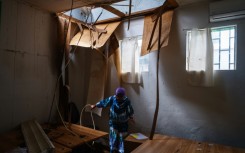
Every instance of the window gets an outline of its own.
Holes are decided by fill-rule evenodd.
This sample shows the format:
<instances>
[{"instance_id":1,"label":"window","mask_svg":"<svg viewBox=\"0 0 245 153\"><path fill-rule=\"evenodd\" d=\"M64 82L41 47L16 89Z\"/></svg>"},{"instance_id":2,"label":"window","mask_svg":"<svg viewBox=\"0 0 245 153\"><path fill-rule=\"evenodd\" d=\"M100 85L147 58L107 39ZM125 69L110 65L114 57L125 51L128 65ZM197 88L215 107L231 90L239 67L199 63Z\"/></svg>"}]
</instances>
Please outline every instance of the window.
<instances>
[{"instance_id":1,"label":"window","mask_svg":"<svg viewBox=\"0 0 245 153\"><path fill-rule=\"evenodd\" d=\"M211 28L212 33L212 37L214 53L213 54L214 56L213 60L214 64L214 70L235 70L236 68L235 62L236 62L236 40L236 26L229 26L225 27Z\"/></svg>"},{"instance_id":2,"label":"window","mask_svg":"<svg viewBox=\"0 0 245 153\"><path fill-rule=\"evenodd\" d=\"M139 71L142 72L148 72L149 70L149 55L147 54L148 55L140 56L139 57ZM138 53L136 54L140 55L141 53L142 42L142 38L140 39L138 39L138 47L139 45Z\"/></svg>"},{"instance_id":3,"label":"window","mask_svg":"<svg viewBox=\"0 0 245 153\"><path fill-rule=\"evenodd\" d=\"M235 70L236 68L236 26L232 25L234 26L229 26L221 27L211 28L211 37L213 45L213 70ZM191 38L191 31L187 31L186 52L186 56L187 60L186 66L186 70L188 70L189 62L188 64L189 58L189 50ZM201 42L197 42L195 43L199 43ZM203 30L198 30L201 31ZM198 39L201 40L203 39Z\"/></svg>"},{"instance_id":4,"label":"window","mask_svg":"<svg viewBox=\"0 0 245 153\"><path fill-rule=\"evenodd\" d=\"M129 83L140 83L141 81L141 72L148 72L148 55L140 56L142 43L142 36L135 36L137 37L127 38L126 38L120 41L121 60L121 64L122 76L123 81Z\"/></svg>"}]
</instances>

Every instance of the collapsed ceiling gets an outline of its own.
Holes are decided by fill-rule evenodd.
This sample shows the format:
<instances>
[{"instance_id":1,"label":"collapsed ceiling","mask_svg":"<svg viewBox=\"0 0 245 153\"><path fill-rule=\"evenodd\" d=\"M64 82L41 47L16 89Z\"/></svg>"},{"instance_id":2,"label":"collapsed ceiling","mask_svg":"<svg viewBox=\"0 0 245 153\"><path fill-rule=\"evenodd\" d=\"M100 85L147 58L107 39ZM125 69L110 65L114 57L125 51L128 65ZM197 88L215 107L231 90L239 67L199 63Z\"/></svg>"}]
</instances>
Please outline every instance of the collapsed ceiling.
<instances>
[{"instance_id":1,"label":"collapsed ceiling","mask_svg":"<svg viewBox=\"0 0 245 153\"><path fill-rule=\"evenodd\" d=\"M34 7L40 8L48 11L54 13L63 13L68 16L72 15L71 16L76 19L82 21L90 22L90 23L98 20L99 21L117 17L122 18L129 15L134 13L147 11L154 8L160 7L166 0L88 0L40 0L19 0L28 3ZM177 4L181 6L202 1L210 1L208 0L176 0Z\"/></svg>"},{"instance_id":2,"label":"collapsed ceiling","mask_svg":"<svg viewBox=\"0 0 245 153\"><path fill-rule=\"evenodd\" d=\"M47 10L51 12L56 13L71 10L71 8L77 8L87 6L92 6L100 4L111 4L113 3L123 1L121 0L21 0L34 6L42 9Z\"/></svg>"}]
</instances>

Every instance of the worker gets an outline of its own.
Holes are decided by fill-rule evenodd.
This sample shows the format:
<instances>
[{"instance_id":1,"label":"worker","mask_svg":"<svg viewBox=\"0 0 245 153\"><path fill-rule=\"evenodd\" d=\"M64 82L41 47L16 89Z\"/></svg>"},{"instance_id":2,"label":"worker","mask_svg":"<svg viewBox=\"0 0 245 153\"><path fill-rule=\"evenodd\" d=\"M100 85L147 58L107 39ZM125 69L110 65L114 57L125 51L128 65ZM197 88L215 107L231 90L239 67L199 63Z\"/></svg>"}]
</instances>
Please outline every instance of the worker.
<instances>
[{"instance_id":1,"label":"worker","mask_svg":"<svg viewBox=\"0 0 245 153\"><path fill-rule=\"evenodd\" d=\"M119 86L116 90L115 95L109 97L100 101L94 105L91 105L91 109L93 109L96 107L101 108L110 107L109 116L109 126L110 128L109 137L110 153L118 152L120 153L124 153L124 138L127 134L128 130L128 121L132 121L134 124L134 120L133 118L134 112L133 108L129 99L126 95L125 93L125 89Z\"/></svg>"}]
</instances>

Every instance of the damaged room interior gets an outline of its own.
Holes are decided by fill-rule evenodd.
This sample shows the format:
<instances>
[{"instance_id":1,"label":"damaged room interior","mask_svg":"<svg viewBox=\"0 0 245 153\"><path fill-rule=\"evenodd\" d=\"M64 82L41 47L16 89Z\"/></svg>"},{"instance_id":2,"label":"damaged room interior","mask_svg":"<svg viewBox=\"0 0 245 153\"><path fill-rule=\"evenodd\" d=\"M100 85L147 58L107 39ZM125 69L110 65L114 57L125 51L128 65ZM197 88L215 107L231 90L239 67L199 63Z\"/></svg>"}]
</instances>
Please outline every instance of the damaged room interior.
<instances>
[{"instance_id":1,"label":"damaged room interior","mask_svg":"<svg viewBox=\"0 0 245 153\"><path fill-rule=\"evenodd\" d=\"M0 106L0 153L7 153L180 153L245 153L245 59L245 0L58 0L0 0Z\"/></svg>"}]
</instances>

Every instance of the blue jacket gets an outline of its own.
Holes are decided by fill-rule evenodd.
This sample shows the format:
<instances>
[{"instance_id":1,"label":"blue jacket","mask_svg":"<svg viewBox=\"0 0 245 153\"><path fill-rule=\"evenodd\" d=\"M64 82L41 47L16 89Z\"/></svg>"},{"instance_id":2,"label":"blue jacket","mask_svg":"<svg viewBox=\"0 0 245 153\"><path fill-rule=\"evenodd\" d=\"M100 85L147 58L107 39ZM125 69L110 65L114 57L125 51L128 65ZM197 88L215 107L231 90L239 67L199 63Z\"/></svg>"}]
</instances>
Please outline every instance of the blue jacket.
<instances>
[{"instance_id":1,"label":"blue jacket","mask_svg":"<svg viewBox=\"0 0 245 153\"><path fill-rule=\"evenodd\" d=\"M96 104L96 107L101 108L110 107L109 117L110 121L110 124L115 124L126 123L129 119L129 118L133 117L134 111L131 104L130 99L129 101L128 97L124 96L121 102L120 102L117 100L115 95L102 100Z\"/></svg>"}]
</instances>

